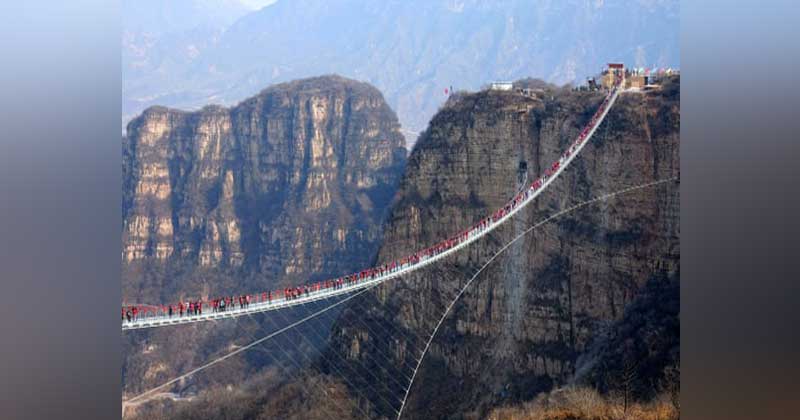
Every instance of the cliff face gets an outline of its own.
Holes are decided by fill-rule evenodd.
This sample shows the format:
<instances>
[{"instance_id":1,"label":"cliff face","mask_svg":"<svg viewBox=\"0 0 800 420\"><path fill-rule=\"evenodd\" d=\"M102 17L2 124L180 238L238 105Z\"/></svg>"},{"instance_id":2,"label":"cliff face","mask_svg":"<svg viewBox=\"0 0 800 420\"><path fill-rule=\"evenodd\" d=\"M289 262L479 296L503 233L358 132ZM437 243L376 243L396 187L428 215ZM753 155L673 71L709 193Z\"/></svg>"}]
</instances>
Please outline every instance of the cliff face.
<instances>
[{"instance_id":1,"label":"cliff face","mask_svg":"<svg viewBox=\"0 0 800 420\"><path fill-rule=\"evenodd\" d=\"M378 90L368 85L331 75L273 86L231 108L207 107L193 113L158 107L150 108L129 124L123 147L123 259L126 269L122 295L153 299L183 291L197 295L223 287L206 277L182 284L166 280L166 273L178 273L178 279L199 273L235 273L240 281L251 276L260 288L338 274L367 264L378 245L380 226L406 160L397 118ZM239 282L235 290L246 290Z\"/></svg>"},{"instance_id":2,"label":"cliff face","mask_svg":"<svg viewBox=\"0 0 800 420\"><path fill-rule=\"evenodd\" d=\"M457 418L485 414L488 408L504 401L521 401L571 379L579 357L607 324L622 318L626 308L648 281L675 278L679 270L679 187L675 182L631 193L569 214L523 237L487 268L446 319L421 368L406 408L409 418ZM334 332L331 351L346 356L348 368L366 378L380 376L380 380L364 386L356 384L358 395L370 398L377 413L392 413L373 393L402 395L383 369L377 369L372 361L391 356L395 366L415 365L413 348L419 349L458 290L499 248L533 224L570 205L620 189L679 175L679 79L669 81L660 92L622 94L599 130L569 168L534 203L499 230L435 268L426 269L380 287L366 310L345 311ZM602 94L571 92L551 88L534 98L508 92L482 92L458 96L437 113L411 155L386 229L378 260L389 261L433 244L470 225L504 203L518 188L520 161L526 162L529 181L541 174L578 134L602 99Z\"/></svg>"},{"instance_id":3,"label":"cliff face","mask_svg":"<svg viewBox=\"0 0 800 420\"><path fill-rule=\"evenodd\" d=\"M333 75L276 85L231 108L207 107L192 113L158 107L149 109L129 124L123 147L123 296L130 302L173 302L179 299L267 290L284 283L301 284L320 277L327 278L367 266L375 256L381 239L381 227L407 158L397 119L378 90L368 85ZM207 323L123 334L123 394L126 398L208 361L215 353L251 336L256 320L249 319L238 322ZM270 363L259 357L236 362L199 379L203 390L222 384L239 383L263 370ZM195 392L193 380L178 387L179 392Z\"/></svg>"}]
</instances>

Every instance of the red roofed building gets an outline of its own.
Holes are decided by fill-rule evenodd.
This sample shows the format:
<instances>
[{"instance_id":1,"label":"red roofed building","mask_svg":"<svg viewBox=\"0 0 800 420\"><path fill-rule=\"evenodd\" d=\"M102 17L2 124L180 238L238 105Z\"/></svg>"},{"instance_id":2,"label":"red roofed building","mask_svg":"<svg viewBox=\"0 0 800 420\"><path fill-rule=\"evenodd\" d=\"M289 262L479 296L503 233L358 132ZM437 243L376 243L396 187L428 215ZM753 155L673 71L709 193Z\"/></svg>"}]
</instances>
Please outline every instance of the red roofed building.
<instances>
[{"instance_id":1,"label":"red roofed building","mask_svg":"<svg viewBox=\"0 0 800 420\"><path fill-rule=\"evenodd\" d=\"M620 63L608 63L608 69L603 76L601 80L602 85L607 89L611 89L614 85L614 80L616 75L620 75L623 79L623 84L625 79L625 75L624 64Z\"/></svg>"}]
</instances>

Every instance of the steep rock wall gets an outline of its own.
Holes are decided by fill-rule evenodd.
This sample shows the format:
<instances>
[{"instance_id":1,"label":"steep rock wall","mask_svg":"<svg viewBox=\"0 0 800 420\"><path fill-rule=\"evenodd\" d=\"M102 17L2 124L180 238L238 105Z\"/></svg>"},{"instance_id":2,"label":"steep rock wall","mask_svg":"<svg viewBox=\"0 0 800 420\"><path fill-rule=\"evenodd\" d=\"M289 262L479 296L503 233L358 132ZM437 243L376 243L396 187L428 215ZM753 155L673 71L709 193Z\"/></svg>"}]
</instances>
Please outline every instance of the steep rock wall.
<instances>
[{"instance_id":1,"label":"steep rock wall","mask_svg":"<svg viewBox=\"0 0 800 420\"><path fill-rule=\"evenodd\" d=\"M571 214L526 236L495 261L454 308L433 343L408 402L406 418L477 418L499 402L524 400L571 379L578 358L604 326L621 318L627 305L651 278L674 278L679 268L679 190L677 182L639 191ZM383 416L393 411L377 394L402 396L403 390L387 377L397 371L383 369L373 362L389 355L394 366L413 366L415 354L459 288L498 249L530 225L572 204L623 188L679 175L679 79L673 79L657 92L622 94L599 130L566 172L530 207L490 236L441 264L379 287L367 310L345 311L332 335L332 351L347 356L346 367L366 378L381 376L381 380L355 384L355 393L371 402L365 403ZM550 87L534 98L510 92L480 92L453 99L437 114L411 154L386 231L378 260L389 261L433 244L466 227L503 204L517 190L520 161L527 163L528 179L533 179L552 163L581 130L602 99L602 94L561 90Z\"/></svg>"},{"instance_id":2,"label":"steep rock wall","mask_svg":"<svg viewBox=\"0 0 800 420\"><path fill-rule=\"evenodd\" d=\"M150 108L130 123L124 143L123 260L130 274L123 280L124 295L152 299L182 291L204 294L217 289L216 284L192 278L193 286L171 284L159 274L179 272L197 274L222 271L258 275L257 286L262 288L337 274L368 263L380 239L380 225L406 160L397 118L378 91L369 85L330 75L273 86L230 109L210 106L196 112L185 112L158 107ZM235 290L244 290L240 282Z\"/></svg>"},{"instance_id":3,"label":"steep rock wall","mask_svg":"<svg viewBox=\"0 0 800 420\"><path fill-rule=\"evenodd\" d=\"M395 114L373 86L335 76L325 76L276 85L231 108L210 106L191 113L154 106L130 123L123 144L123 269L122 290L127 302L164 303L187 299L267 290L285 284L300 284L349 272L370 264L380 244L381 227L405 164L406 154ZM124 396L129 396L207 361L212 354L261 331L252 319L127 333L123 335L123 368ZM256 358L231 363L222 372L196 378L205 388L234 383L260 370L266 362ZM180 389L197 384L195 380L180 384Z\"/></svg>"}]
</instances>

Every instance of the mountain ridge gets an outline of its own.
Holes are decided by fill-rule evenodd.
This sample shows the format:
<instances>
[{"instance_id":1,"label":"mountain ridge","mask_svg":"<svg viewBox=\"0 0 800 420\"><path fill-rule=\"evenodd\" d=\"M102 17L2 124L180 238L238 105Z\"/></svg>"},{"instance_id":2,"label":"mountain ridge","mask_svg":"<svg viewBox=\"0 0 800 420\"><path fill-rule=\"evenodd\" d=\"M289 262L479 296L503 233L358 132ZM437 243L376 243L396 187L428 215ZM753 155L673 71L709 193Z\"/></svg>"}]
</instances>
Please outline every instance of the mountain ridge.
<instances>
[{"instance_id":1,"label":"mountain ridge","mask_svg":"<svg viewBox=\"0 0 800 420\"><path fill-rule=\"evenodd\" d=\"M201 39L177 42L151 61L152 70L138 71L130 63L123 68L124 91L123 121L153 102L192 108L213 101L234 103L259 87L290 79L332 72L367 81L381 89L406 130L420 132L445 99L444 88L475 90L491 79L518 79L529 74L543 75L545 80L559 84L583 82L582 78L597 73L607 60L625 62L630 65L676 67L680 65L677 31L678 10L677 1L642 1L636 2L583 0L573 2L543 1L535 7L522 0L489 3L470 1L441 1L373 2L362 0L300 0L289 2L280 1L270 6L243 16L224 30ZM130 51L145 51L144 42L128 44Z\"/></svg>"}]
</instances>

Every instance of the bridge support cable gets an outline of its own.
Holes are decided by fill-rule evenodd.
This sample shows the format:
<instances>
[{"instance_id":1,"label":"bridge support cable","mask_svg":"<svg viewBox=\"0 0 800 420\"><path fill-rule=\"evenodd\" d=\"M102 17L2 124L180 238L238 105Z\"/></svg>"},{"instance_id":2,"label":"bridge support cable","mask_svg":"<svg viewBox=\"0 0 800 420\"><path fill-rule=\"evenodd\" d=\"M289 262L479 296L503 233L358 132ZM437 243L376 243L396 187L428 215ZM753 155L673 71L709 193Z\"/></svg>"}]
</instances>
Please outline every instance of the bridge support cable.
<instances>
[{"instance_id":1,"label":"bridge support cable","mask_svg":"<svg viewBox=\"0 0 800 420\"><path fill-rule=\"evenodd\" d=\"M473 282L495 259L506 251L509 247L529 233L534 231L543 225L548 223L562 216L598 202L604 201L618 196L624 194L643 189L671 182L679 181L679 177L671 177L671 178L659 180L630 187L607 194L599 196L593 199L579 203L558 212L531 226L508 242L501 248L485 263L481 267L466 283L459 291L455 297L449 304L441 318L440 317L427 341L422 354L413 372L411 382L403 398L399 412L396 420L400 420L415 379L422 362L430 347L431 343L435 337L443 322L447 317L456 303Z\"/></svg>"},{"instance_id":2,"label":"bridge support cable","mask_svg":"<svg viewBox=\"0 0 800 420\"><path fill-rule=\"evenodd\" d=\"M362 365L354 365L352 360L347 360L339 351L320 351L320 356L330 367L329 369L339 375L352 389L356 393L355 397L371 402L372 409L377 414L392 417L396 416L401 403L400 396L404 395L411 380L410 376L406 374L406 370L410 373L415 365L408 362L407 358L401 359L404 363L399 366L389 362L397 361L395 357L385 352L384 346L390 350L395 344L377 339L381 337L369 326L370 322L354 314L367 313L363 300L368 296L374 300L374 295L368 294L352 301L347 308L350 314L341 313L338 317L331 311L307 323L312 326L314 322L321 323L323 328L327 327L335 321L340 323L340 329L351 330L368 331L375 340L369 350L375 350L375 355L370 351L364 351L365 362L372 365L363 369L356 368ZM313 334L324 340L319 334L316 329L312 329ZM358 390L365 388L369 388L369 395ZM416 355L422 353L414 350L414 361L417 362ZM337 347L332 346L327 350L336 350ZM355 383L361 383L363 386L356 386ZM379 360L382 356L386 360Z\"/></svg>"},{"instance_id":3,"label":"bridge support cable","mask_svg":"<svg viewBox=\"0 0 800 420\"><path fill-rule=\"evenodd\" d=\"M272 341L268 343L274 345L295 367L295 371L287 370L290 374L290 379L294 379L298 383L302 384L306 381L301 377L301 373L304 372L306 368L315 362L305 353L301 353L306 357L306 366L300 362L296 361L290 352L286 351L277 341ZM336 398L328 399L341 410L342 414L340 417L352 417L346 413L354 413L351 408L354 408L362 413L365 418L369 419L369 415L353 401L348 399L349 404L340 401ZM280 366L280 361L275 357L275 353L259 347L254 348L260 350L269 355L275 366ZM261 322L254 317L255 314L248 314L248 316L262 332L269 333L264 328ZM266 320L271 318L262 313L262 319ZM254 335L247 333L252 340L256 340ZM308 321L309 324L317 318L313 318ZM305 394L307 395L312 394L306 389ZM322 392L327 394L327 390L323 388ZM304 376L310 380L312 376ZM321 318L327 314L320 314ZM329 300L323 301L328 304ZM272 317L273 323L275 322L274 317Z\"/></svg>"},{"instance_id":4,"label":"bridge support cable","mask_svg":"<svg viewBox=\"0 0 800 420\"><path fill-rule=\"evenodd\" d=\"M286 351L286 349L275 342L268 343L278 348L271 352L261 348L255 348L264 351L264 353L269 354L276 365L280 365L284 361L275 358L275 353L279 351L284 355L287 364L291 364L293 368L292 370L283 369L290 374L288 376L291 382L293 379L294 383L303 384L314 377L304 374L306 368L312 363L312 358L302 351L300 354L306 357L306 361L296 361L292 353ZM352 407L358 410L368 419L368 414L355 404L348 407L336 399L330 400L344 413L353 412ZM302 398L305 400L311 400L312 396L312 391L304 386L301 387ZM263 329L258 321L257 322L251 313L248 317L252 319ZM250 335L252 339L256 338Z\"/></svg>"},{"instance_id":5,"label":"bridge support cable","mask_svg":"<svg viewBox=\"0 0 800 420\"><path fill-rule=\"evenodd\" d=\"M377 350L386 360L382 362L372 357L370 351L364 352L380 370L384 377L378 377L371 373L370 369L366 369L371 375L377 383L386 383L386 375L396 385L395 390L387 386L387 390L392 396L396 400L396 404L391 404L389 408L393 411L389 415L394 416L398 413L398 409L401 402L399 395L403 395L411 380L410 376L405 373L406 368L410 373L414 366L403 359L400 367L390 362L395 360L393 355L385 353L381 347L385 344L387 349L391 349L395 344L377 340L371 348ZM343 327L346 329L350 328L371 331L374 337L380 337L376 333L367 327L368 322L356 317L355 321L358 325L354 327L352 317L340 317L339 322L346 322L344 318L351 322ZM404 383L394 375L400 375L406 381ZM379 391L373 387L371 387L374 393ZM353 305L358 305L358 301L354 301ZM358 313L366 312L362 308ZM337 353L340 358L344 359Z\"/></svg>"},{"instance_id":6,"label":"bridge support cable","mask_svg":"<svg viewBox=\"0 0 800 420\"><path fill-rule=\"evenodd\" d=\"M336 372L337 375L352 389L358 389L350 379L351 375L347 375L328 359L323 350L318 349L310 340L306 339L307 344L314 348L317 353L317 357L326 359L331 366ZM309 366L313 365L315 360L311 358L302 351L300 355L305 355L305 366ZM365 418L370 418L369 414L361 408L357 402L353 405L363 414ZM289 354L288 352L282 349L287 356L289 358L296 364L302 369L303 364L294 360ZM302 342L303 335L298 333ZM276 343L279 348L281 346ZM284 316L282 314L278 316Z\"/></svg>"},{"instance_id":7,"label":"bridge support cable","mask_svg":"<svg viewBox=\"0 0 800 420\"><path fill-rule=\"evenodd\" d=\"M153 393L154 392L191 376L210 367L260 344L293 328L342 304L372 289L375 285L360 290L353 294L306 317L292 323L259 339L211 361L186 373L179 376L135 396L126 401L133 402Z\"/></svg>"},{"instance_id":8,"label":"bridge support cable","mask_svg":"<svg viewBox=\"0 0 800 420\"><path fill-rule=\"evenodd\" d=\"M425 338L411 330L400 327L402 326L397 326L392 323L388 323L382 326L389 330L390 335L395 334L403 337L407 339L409 343L413 345L416 350L421 350L422 348L417 344L424 342ZM367 295L372 298L379 304L380 303L373 294ZM369 309L361 307L360 309L366 312Z\"/></svg>"},{"instance_id":9,"label":"bridge support cable","mask_svg":"<svg viewBox=\"0 0 800 420\"><path fill-rule=\"evenodd\" d=\"M383 345L388 349L390 349L397 344L387 339L380 339L378 334L371 329L368 322L362 320L363 324L372 335L376 337L376 341ZM383 351L382 346L376 346L374 347L380 351L382 357L384 357L388 360L392 360L394 356ZM412 343L408 341L408 337L404 335L408 343L414 348L411 349L415 352L421 352L422 348L417 346L416 343ZM397 369L406 379L410 381L410 377L403 372L398 367ZM414 365L410 364L405 360L403 360L403 364L413 369ZM386 334L382 334L388 337L392 337L393 332L389 332ZM367 312L363 308L359 308L364 312ZM394 331L398 331L397 328L393 328Z\"/></svg>"},{"instance_id":10,"label":"bridge support cable","mask_svg":"<svg viewBox=\"0 0 800 420\"><path fill-rule=\"evenodd\" d=\"M398 397L396 402L390 401L383 393L372 385L372 381L361 375L361 379L367 379L363 382L371 388L376 395L393 410L393 414L396 414L397 409L393 407L401 402ZM347 376L343 375L341 371L337 367L335 361L329 359L323 349L319 351L321 357L325 358L327 362L339 372L340 376L349 383L354 390L358 389L349 380ZM346 361L341 355L336 352L332 352L342 361L343 368L346 367L352 374L355 378L359 378L358 371L352 368L351 364ZM382 384L382 382L371 370L367 370L376 384ZM305 339L311 346L311 340ZM372 359L373 362L380 365L378 362ZM393 394L392 397L396 397Z\"/></svg>"},{"instance_id":11,"label":"bridge support cable","mask_svg":"<svg viewBox=\"0 0 800 420\"><path fill-rule=\"evenodd\" d=\"M391 378L390 382L375 374L371 368L364 369L374 381L375 383L384 385L384 389L391 395L392 401L382 395L380 395L381 399L388 404L392 416L396 415L401 401L399 395L396 391L398 390L402 393L406 387L400 380L393 375L391 369L393 366L386 362L392 360L391 356L381 352L381 357L386 357L386 361L377 360L370 351L363 352L366 356L380 372ZM331 319L332 322L344 323L340 328L346 330L365 330L366 322L357 317L345 316L340 316L335 319ZM341 362L347 365L357 378L365 379L367 384L373 392L380 394L383 391L378 389L372 385L364 373L351 367L353 363L337 352L333 351ZM394 367L395 373L399 373L405 378L409 378L400 368ZM358 305L358 301L354 301L351 305L348 305L348 309L352 309L354 305ZM381 346L375 346L371 348L377 349ZM331 346L330 349L336 349L336 347ZM411 366L407 366L410 372ZM394 387L389 385L394 383Z\"/></svg>"},{"instance_id":12,"label":"bridge support cable","mask_svg":"<svg viewBox=\"0 0 800 420\"><path fill-rule=\"evenodd\" d=\"M674 177L668 178L630 187L597 197L586 202L579 203L553 216L554 217L562 216L564 212L575 211L583 207L621 195L635 191L673 182L679 182L679 177ZM495 370L502 361L502 359L496 358L494 362L487 368L483 368L483 372L491 372Z\"/></svg>"},{"instance_id":13,"label":"bridge support cable","mask_svg":"<svg viewBox=\"0 0 800 420\"><path fill-rule=\"evenodd\" d=\"M385 352L383 348L390 349L395 344L384 340L380 340L376 338L376 345L373 346L373 350L374 349L381 354L379 355L387 360L393 360L393 355ZM396 367L396 371L401 375L408 381L410 381L410 377L406 374L398 367ZM408 368L412 370L414 366L403 360L403 366ZM368 329L369 333L374 337L377 337L374 332ZM393 380L404 388L405 386L396 381L398 380L393 378ZM365 321L364 326L368 325Z\"/></svg>"},{"instance_id":14,"label":"bridge support cable","mask_svg":"<svg viewBox=\"0 0 800 420\"><path fill-rule=\"evenodd\" d=\"M376 339L370 349L385 359L382 363L371 356L372 351L365 351L366 356L375 364L382 374L390 377L390 380L373 374L370 367L364 367L365 373L358 370L350 369L355 377L365 379L367 374L376 382L385 386L382 390L378 390L367 381L367 385L373 393L383 392L390 393L397 404L390 404L391 413L388 413L390 419L399 413L399 407L401 403L400 395L404 395L411 383L411 377L405 371L411 373L416 364L407 362L409 357L396 358L392 353L386 353L382 347L388 350L397 347L394 343ZM374 337L381 337L369 326L370 322L357 316L343 314L338 319L342 330L368 331ZM348 305L348 310L353 310L356 314L369 313L363 305L362 299L366 300L367 296L375 300L375 295L370 293ZM407 348L408 354L416 362L416 355L421 354L421 349L412 346ZM387 415L387 413L381 411L379 406L373 404L377 415ZM339 353L335 352L339 359L346 363L351 364ZM400 375L406 380L402 384L400 379L392 376L394 370L395 375ZM355 389L361 398L370 399ZM386 398L380 395L380 399L387 403ZM412 339L407 336L403 335L406 341ZM395 387L388 386L389 383L394 383ZM396 330L398 336L402 335L399 330ZM392 362L402 362L397 364Z\"/></svg>"},{"instance_id":15,"label":"bridge support cable","mask_svg":"<svg viewBox=\"0 0 800 420\"><path fill-rule=\"evenodd\" d=\"M384 328L391 329L388 335L390 338L394 334L405 338L407 343L413 346L414 351L421 351L422 347L418 346L418 343L424 343L425 339L411 331L396 327L392 323L388 323ZM366 328L372 334L377 338L379 335L369 327L369 322L361 320ZM361 313L367 313L368 309L361 306L357 306ZM383 343L387 345L387 348L395 344L387 340L382 340ZM354 305L360 305L357 301Z\"/></svg>"},{"instance_id":16,"label":"bridge support cable","mask_svg":"<svg viewBox=\"0 0 800 420\"><path fill-rule=\"evenodd\" d=\"M386 372L385 363L381 363L381 361L377 360L372 356L370 352L366 352L367 357L370 359L373 364L381 369L381 371ZM401 384L397 379L390 375L389 376L394 384L404 389L405 389L405 385ZM374 379L379 383L384 382L368 369L367 371L372 377ZM340 354L336 353L343 362L348 363ZM397 398L397 402L400 402L399 398Z\"/></svg>"},{"instance_id":17,"label":"bridge support cable","mask_svg":"<svg viewBox=\"0 0 800 420\"><path fill-rule=\"evenodd\" d=\"M391 409L391 416L396 415L400 401L399 396L388 387L386 393L376 388L371 384L381 382L376 376L369 371L371 378L361 375L336 351L334 356L324 350L323 343L327 342L327 338L320 335L315 327L314 322L322 323L322 328L329 331L334 318L323 321L324 317L333 316L334 311L315 317L293 331L298 336L299 348L303 341L316 352L315 358L325 361L330 370L340 377L353 391L358 392L359 387L353 382L361 380L362 385L369 386L373 393L374 397L380 399L383 404ZM300 352L300 362L292 355L297 353L288 351L277 342L273 340L272 345L277 346L286 357L299 367L314 365L315 360L305 352ZM315 344L315 340L307 338L301 328L308 328L308 336L315 335L318 340L319 346ZM354 404L365 418L372 418L358 404ZM372 401L359 393L358 397L362 397L365 401ZM391 395L395 402L389 401L387 393ZM383 365L372 358L371 360L379 366ZM306 314L310 313L311 309L305 308ZM286 318L282 312L279 316ZM405 389L399 382L397 385ZM352 302L359 302L355 298ZM330 358L335 356L336 360ZM340 409L343 406L339 404Z\"/></svg>"},{"instance_id":18,"label":"bridge support cable","mask_svg":"<svg viewBox=\"0 0 800 420\"><path fill-rule=\"evenodd\" d=\"M361 322L368 332L369 330L370 337L374 338L376 345L371 348L377 350L379 356L391 361L393 358L391 354L385 352L382 347L385 345L387 349L392 347L393 343L380 339L378 335L368 326L368 322L361 320ZM371 358L373 362L383 370L386 370L386 364L374 359L371 355L371 352L366 352L367 356ZM403 372L400 368L395 368L396 372L403 376L406 380L410 381L410 377ZM401 384L396 377L390 375L391 379L404 390L406 385ZM406 367L413 368L413 365L407 364ZM343 322L341 317L339 320ZM356 306L356 303L352 304Z\"/></svg>"}]
</instances>

